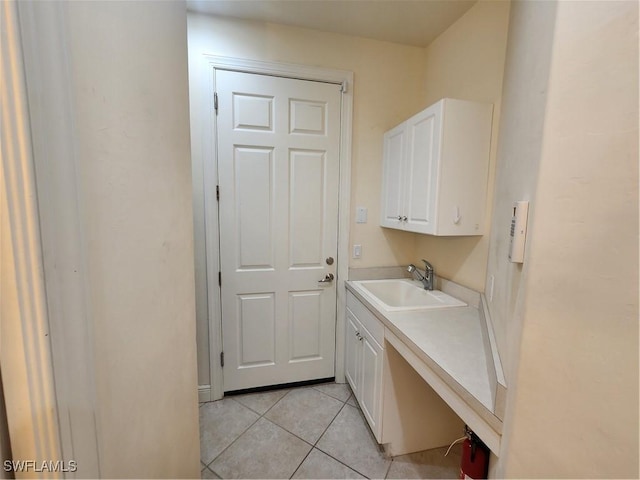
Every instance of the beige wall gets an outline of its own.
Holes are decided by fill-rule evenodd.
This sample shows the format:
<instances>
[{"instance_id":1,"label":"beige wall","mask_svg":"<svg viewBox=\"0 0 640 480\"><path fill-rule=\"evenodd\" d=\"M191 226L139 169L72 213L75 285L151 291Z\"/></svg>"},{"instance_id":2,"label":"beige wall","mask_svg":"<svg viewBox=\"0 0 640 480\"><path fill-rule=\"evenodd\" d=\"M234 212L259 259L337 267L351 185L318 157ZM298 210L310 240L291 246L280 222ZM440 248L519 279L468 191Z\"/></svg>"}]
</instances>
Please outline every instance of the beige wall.
<instances>
[{"instance_id":1,"label":"beige wall","mask_svg":"<svg viewBox=\"0 0 640 480\"><path fill-rule=\"evenodd\" d=\"M426 106L422 100L424 93L424 49L348 36L277 25L218 18L199 14L189 14L189 58L192 119L192 135L194 174L194 201L198 315L199 363L199 384L209 384L208 351L208 332L207 328L202 175L203 136L199 126L204 123L197 120L207 113L209 97L206 88L209 73L201 58L202 53L233 57L307 65L354 71L354 94L351 203L353 212L356 206L368 207L368 224L356 224L352 215L350 244L362 244L362 259L349 259L351 267L392 266L409 263L413 257L414 234L385 229L379 226L382 144L383 133Z\"/></svg>"},{"instance_id":2,"label":"beige wall","mask_svg":"<svg viewBox=\"0 0 640 480\"><path fill-rule=\"evenodd\" d=\"M526 200L531 202L531 217L535 212L536 205L534 201L539 169L553 38L556 6L555 2L513 2L511 11L502 100L500 134L497 151L497 162L491 235L486 279L495 278L493 296L487 296L489 308L503 365L508 375L511 369L510 359L514 357L520 342L520 331L508 322L514 315L523 291L521 285L524 266L508 262L509 242L509 232L513 201Z\"/></svg>"},{"instance_id":3,"label":"beige wall","mask_svg":"<svg viewBox=\"0 0 640 480\"><path fill-rule=\"evenodd\" d=\"M494 104L494 111L488 189L485 235L478 237L437 237L426 235L416 235L416 246L413 263L421 265L421 258L428 259L434 266L437 274L478 291L484 291L490 235L492 196L501 102L502 83L507 36L509 11L509 1L481 0L426 48L425 53L426 60L425 99L421 104L425 106L447 97L486 102Z\"/></svg>"},{"instance_id":4,"label":"beige wall","mask_svg":"<svg viewBox=\"0 0 640 480\"><path fill-rule=\"evenodd\" d=\"M493 467L496 476L540 478L638 478L638 6L637 2L559 2L556 6L539 2L515 2L512 9L498 165L499 170L489 273L496 275L496 289L506 295L490 305L493 317L501 317L500 333L508 369L509 388L501 460ZM508 264L506 254L508 215L497 215L519 199L532 200L525 262L522 268Z\"/></svg>"},{"instance_id":5,"label":"beige wall","mask_svg":"<svg viewBox=\"0 0 640 480\"><path fill-rule=\"evenodd\" d=\"M178 2L103 2L71 2L67 4L71 72L77 125L76 134L79 162L78 181L89 273L90 311L95 345L98 439L102 477L199 477L199 448L196 368L191 169L189 135L186 22L185 5Z\"/></svg>"}]
</instances>

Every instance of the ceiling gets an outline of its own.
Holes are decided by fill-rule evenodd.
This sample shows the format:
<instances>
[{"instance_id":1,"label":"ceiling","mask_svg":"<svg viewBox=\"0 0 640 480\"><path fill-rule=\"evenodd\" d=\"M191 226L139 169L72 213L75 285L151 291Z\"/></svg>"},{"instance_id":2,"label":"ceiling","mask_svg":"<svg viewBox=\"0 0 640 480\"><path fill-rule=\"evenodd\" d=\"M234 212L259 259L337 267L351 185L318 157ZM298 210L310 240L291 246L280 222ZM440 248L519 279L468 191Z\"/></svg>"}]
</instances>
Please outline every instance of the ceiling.
<instances>
[{"instance_id":1,"label":"ceiling","mask_svg":"<svg viewBox=\"0 0 640 480\"><path fill-rule=\"evenodd\" d=\"M215 15L282 24L336 33L346 34L409 45L424 47L445 30L475 4L476 0L187 0L187 7L191 11Z\"/></svg>"}]
</instances>

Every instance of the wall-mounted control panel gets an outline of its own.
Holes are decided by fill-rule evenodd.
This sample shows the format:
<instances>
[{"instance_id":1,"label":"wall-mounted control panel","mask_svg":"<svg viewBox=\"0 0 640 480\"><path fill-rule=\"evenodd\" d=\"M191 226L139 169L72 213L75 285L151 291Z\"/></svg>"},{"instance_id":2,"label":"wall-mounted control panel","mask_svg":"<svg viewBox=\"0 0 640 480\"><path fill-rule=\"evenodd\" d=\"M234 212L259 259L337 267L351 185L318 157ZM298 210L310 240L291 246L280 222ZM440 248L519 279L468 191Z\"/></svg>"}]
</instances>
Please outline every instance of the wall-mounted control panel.
<instances>
[{"instance_id":1,"label":"wall-mounted control panel","mask_svg":"<svg viewBox=\"0 0 640 480\"><path fill-rule=\"evenodd\" d=\"M518 201L513 204L512 217L510 231L510 241L509 260L514 263L524 263L524 258L525 246L527 227L528 209L529 205L529 201Z\"/></svg>"}]
</instances>

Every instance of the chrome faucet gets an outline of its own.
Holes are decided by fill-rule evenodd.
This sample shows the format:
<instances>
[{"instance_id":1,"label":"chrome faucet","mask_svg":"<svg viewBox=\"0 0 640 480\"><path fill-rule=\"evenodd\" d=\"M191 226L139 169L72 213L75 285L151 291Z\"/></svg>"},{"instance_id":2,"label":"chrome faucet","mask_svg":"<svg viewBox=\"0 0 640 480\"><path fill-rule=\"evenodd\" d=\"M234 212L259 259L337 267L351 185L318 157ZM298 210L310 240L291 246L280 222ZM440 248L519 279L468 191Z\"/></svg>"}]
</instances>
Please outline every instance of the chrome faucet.
<instances>
[{"instance_id":1,"label":"chrome faucet","mask_svg":"<svg viewBox=\"0 0 640 480\"><path fill-rule=\"evenodd\" d=\"M434 269L432 265L427 261L423 259L425 266L425 271L424 276L420 271L415 265L411 264L407 267L407 271L411 273L419 280L423 283L425 290L434 290Z\"/></svg>"}]
</instances>

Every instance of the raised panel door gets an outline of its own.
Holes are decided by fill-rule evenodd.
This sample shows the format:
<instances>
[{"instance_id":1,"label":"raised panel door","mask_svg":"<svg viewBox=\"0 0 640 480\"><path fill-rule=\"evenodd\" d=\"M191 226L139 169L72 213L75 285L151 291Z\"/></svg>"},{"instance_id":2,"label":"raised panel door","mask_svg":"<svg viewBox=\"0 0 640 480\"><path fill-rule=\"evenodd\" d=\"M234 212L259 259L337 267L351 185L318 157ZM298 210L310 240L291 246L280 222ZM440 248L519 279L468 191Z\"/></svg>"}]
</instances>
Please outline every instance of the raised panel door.
<instances>
[{"instance_id":1,"label":"raised panel door","mask_svg":"<svg viewBox=\"0 0 640 480\"><path fill-rule=\"evenodd\" d=\"M357 399L360 393L360 372L362 345L358 337L361 327L358 321L351 311L347 307L345 344L345 376L352 389L352 390Z\"/></svg>"},{"instance_id":2,"label":"raised panel door","mask_svg":"<svg viewBox=\"0 0 640 480\"><path fill-rule=\"evenodd\" d=\"M336 282L321 282L329 273L335 276L337 263L325 261L329 257L337 258L337 237L341 92L339 85L254 74L217 70L215 76L219 107L216 119L218 171L220 190L219 210L222 325L224 359L224 390L229 391L330 377L334 377L336 308Z\"/></svg>"},{"instance_id":3,"label":"raised panel door","mask_svg":"<svg viewBox=\"0 0 640 480\"><path fill-rule=\"evenodd\" d=\"M404 208L403 166L406 148L407 138L405 124L402 124L385 133L383 141L383 179L381 209L381 224L384 227L397 228L402 228L406 214Z\"/></svg>"},{"instance_id":4,"label":"raised panel door","mask_svg":"<svg viewBox=\"0 0 640 480\"><path fill-rule=\"evenodd\" d=\"M406 193L405 208L407 219L404 225L404 229L415 232L424 233L434 233L436 225L437 197L438 176L439 172L441 119L442 115L441 102L416 115L407 121L407 131L408 143L405 166L406 178L404 186Z\"/></svg>"},{"instance_id":5,"label":"raised panel door","mask_svg":"<svg viewBox=\"0 0 640 480\"><path fill-rule=\"evenodd\" d=\"M362 350L360 404L363 413L367 419L377 440L381 441L381 402L382 384L383 350L365 329L362 333Z\"/></svg>"}]
</instances>

